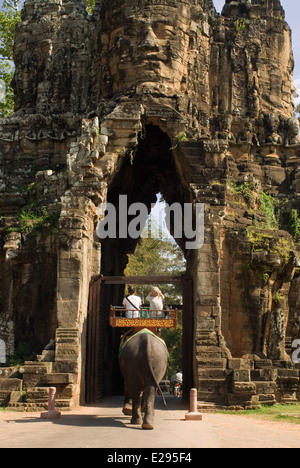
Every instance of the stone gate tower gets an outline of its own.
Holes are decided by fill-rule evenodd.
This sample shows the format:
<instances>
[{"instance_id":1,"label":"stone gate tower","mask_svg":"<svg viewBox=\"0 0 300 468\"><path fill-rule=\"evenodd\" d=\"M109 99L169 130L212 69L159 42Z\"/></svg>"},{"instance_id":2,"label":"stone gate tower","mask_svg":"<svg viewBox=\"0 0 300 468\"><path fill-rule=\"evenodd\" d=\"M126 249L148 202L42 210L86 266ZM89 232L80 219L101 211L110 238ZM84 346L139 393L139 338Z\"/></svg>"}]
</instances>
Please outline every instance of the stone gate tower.
<instances>
[{"instance_id":1,"label":"stone gate tower","mask_svg":"<svg viewBox=\"0 0 300 468\"><path fill-rule=\"evenodd\" d=\"M8 369L0 382L0 397L8 398L9 379L27 390L27 405L43 405L47 400L47 388L54 384L58 389L58 406L65 408L84 401L86 380L91 378L86 369L88 301L91 280L101 274L118 275L123 273L128 253L133 251L135 244L128 240L101 243L95 234L99 218L98 205L109 200L115 201L120 193L127 194L130 202L141 201L150 206L159 190L168 202L205 203L205 243L200 250L185 250L188 274L193 280L194 292L189 313L192 349L190 362L199 400L237 407L254 406L259 403L300 400L299 365L291 361L293 340L300 338L299 303L299 240L295 229L299 208L300 180L299 123L293 116L294 105L293 62L290 31L279 0L227 0L221 15L217 14L212 0L97 0L93 15L87 15L85 0L26 0L15 38L15 114L0 122L0 339L4 341L9 356L20 343L31 342L40 353L36 361L27 362L15 380ZM105 339L105 310L102 333Z\"/></svg>"}]
</instances>

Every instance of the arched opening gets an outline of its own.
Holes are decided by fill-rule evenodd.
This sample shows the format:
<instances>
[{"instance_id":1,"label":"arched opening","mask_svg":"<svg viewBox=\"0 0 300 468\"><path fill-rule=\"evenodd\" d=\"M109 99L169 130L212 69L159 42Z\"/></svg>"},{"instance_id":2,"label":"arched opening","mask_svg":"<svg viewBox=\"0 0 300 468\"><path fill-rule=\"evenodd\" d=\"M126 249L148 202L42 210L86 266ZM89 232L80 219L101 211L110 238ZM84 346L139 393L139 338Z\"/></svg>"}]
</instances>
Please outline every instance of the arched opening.
<instances>
[{"instance_id":1,"label":"arched opening","mask_svg":"<svg viewBox=\"0 0 300 468\"><path fill-rule=\"evenodd\" d=\"M87 386L87 402L91 404L96 397L123 393L123 383L118 364L118 350L123 329L112 329L109 325L109 310L111 305L122 305L127 282L124 277L129 255L134 253L140 236L130 236L128 232L124 232L122 210L126 209L136 203L142 203L147 209L147 214L151 212L151 208L156 202L158 192L162 195L165 201L170 206L176 203L182 207L187 203L191 202L188 180L189 174L185 170L184 161L180 161L180 156L174 149L168 135L161 130L159 126L151 124L145 126L144 132L140 135L137 149L128 152L124 157L122 163L109 186L107 201L116 208L117 237L113 239L109 236L101 241L102 256L101 261L101 273L102 277L111 279L106 281L99 280L99 284L94 286L93 291L94 299L90 300L99 311L88 325L86 378ZM164 284L172 284L174 280L180 282L182 289L184 314L183 325L183 365L185 374L189 376L187 386L191 385L193 358L193 313L192 282L185 276L176 280L171 276L164 279ZM177 243L186 255L184 238L176 238ZM91 343L93 334L92 329L98 328L96 335L98 342L96 347ZM139 278L139 284L153 284L152 279L146 278ZM175 224L175 217L170 218L170 230L172 235ZM126 213L126 229L134 217ZM126 196L126 205L122 204L120 197ZM93 364L89 361L96 352ZM94 376L95 371L98 375Z\"/></svg>"},{"instance_id":2,"label":"arched opening","mask_svg":"<svg viewBox=\"0 0 300 468\"><path fill-rule=\"evenodd\" d=\"M127 207L137 203L143 203L150 213L151 205L155 204L157 193L161 193L168 204L178 203L182 205L191 201L190 196L189 186L185 181L189 174L184 174L184 168L173 151L172 144L167 134L162 131L158 125L146 125L143 133L140 137L137 148L127 153L119 170L109 186L107 201L117 208L117 214L122 208L120 204L120 196L127 195ZM122 238L113 239L109 238L102 241L102 258L101 273L106 276L120 275L124 272L127 262L127 255L134 252L138 239L122 234ZM180 245L184 250L183 244L180 239L175 239ZM132 218L128 215L128 225ZM120 232L120 226L117 226L117 232Z\"/></svg>"},{"instance_id":3,"label":"arched opening","mask_svg":"<svg viewBox=\"0 0 300 468\"><path fill-rule=\"evenodd\" d=\"M167 372L164 378L173 384L172 377L177 373L178 369L182 369L182 358L183 354L182 345L183 288L182 281L176 281L175 278L186 274L186 261L183 252L169 232L165 221L166 215L166 204L161 194L157 194L157 202L148 218L143 232L140 238L133 254L128 255L128 263L125 272L126 278L136 276L147 279L147 284L141 284L133 285L136 290L136 295L140 297L143 305L146 309L150 307L150 294L153 294L153 287L158 288L161 292L163 296L163 307L167 310L177 310L177 327L164 328L165 323L158 331L159 336L165 341L169 351L169 358ZM150 279L155 276L162 277L165 281L161 284ZM130 286L124 291L128 294ZM171 283L166 284L168 277Z\"/></svg>"}]
</instances>

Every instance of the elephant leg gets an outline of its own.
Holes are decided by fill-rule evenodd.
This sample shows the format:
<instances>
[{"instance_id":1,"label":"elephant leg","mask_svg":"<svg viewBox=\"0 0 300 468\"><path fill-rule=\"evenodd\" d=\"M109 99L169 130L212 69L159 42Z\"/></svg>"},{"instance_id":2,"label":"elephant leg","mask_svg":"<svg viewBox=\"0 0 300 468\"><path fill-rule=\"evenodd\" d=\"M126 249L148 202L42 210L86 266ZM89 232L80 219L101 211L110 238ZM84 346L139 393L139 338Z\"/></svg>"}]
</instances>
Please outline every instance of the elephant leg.
<instances>
[{"instance_id":1,"label":"elephant leg","mask_svg":"<svg viewBox=\"0 0 300 468\"><path fill-rule=\"evenodd\" d=\"M145 413L146 411L146 399L145 392L143 392L142 397L142 404L141 402L142 413Z\"/></svg>"},{"instance_id":2,"label":"elephant leg","mask_svg":"<svg viewBox=\"0 0 300 468\"><path fill-rule=\"evenodd\" d=\"M154 406L156 394L156 386L154 385L149 385L146 389L144 395L144 408L145 412L143 421L142 428L146 430L150 430L154 429Z\"/></svg>"},{"instance_id":3,"label":"elephant leg","mask_svg":"<svg viewBox=\"0 0 300 468\"><path fill-rule=\"evenodd\" d=\"M131 399L127 400L125 398L124 406L122 411L124 415L129 416L133 415L132 414L132 401Z\"/></svg>"},{"instance_id":4,"label":"elephant leg","mask_svg":"<svg viewBox=\"0 0 300 468\"><path fill-rule=\"evenodd\" d=\"M126 386L125 387L125 393L124 406L122 411L124 415L131 416L132 414L132 400L129 395L127 391Z\"/></svg>"},{"instance_id":5,"label":"elephant leg","mask_svg":"<svg viewBox=\"0 0 300 468\"><path fill-rule=\"evenodd\" d=\"M141 405L141 401L140 392L133 396L132 403L132 415L131 424L140 425L141 425L143 421L142 422Z\"/></svg>"}]
</instances>

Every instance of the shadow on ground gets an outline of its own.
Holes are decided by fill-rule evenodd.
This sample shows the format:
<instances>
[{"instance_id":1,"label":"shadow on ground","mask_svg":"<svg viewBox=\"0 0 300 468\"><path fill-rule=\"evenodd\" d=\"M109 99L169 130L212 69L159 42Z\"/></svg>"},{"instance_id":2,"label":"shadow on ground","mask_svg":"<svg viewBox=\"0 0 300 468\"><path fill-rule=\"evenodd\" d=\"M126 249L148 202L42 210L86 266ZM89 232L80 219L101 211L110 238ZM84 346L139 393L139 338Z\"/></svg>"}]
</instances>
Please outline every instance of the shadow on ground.
<instances>
[{"instance_id":1,"label":"shadow on ground","mask_svg":"<svg viewBox=\"0 0 300 468\"><path fill-rule=\"evenodd\" d=\"M65 426L90 427L107 427L140 429L140 425L136 426L130 424L130 417L123 415L122 411L123 403L123 397L104 398L103 401L97 405L82 407L78 413L75 412L71 414L63 413L61 418L51 420L41 419L37 417L30 416L12 421L6 421L22 424L34 423L35 422L43 423L51 422L56 425ZM172 395L165 395L165 399L167 404L167 411L165 408L163 401L161 397L156 397L155 408L157 410L166 411L166 417L169 411L173 412L186 410L189 407L179 398L177 398ZM99 409L106 409L106 414L108 409L111 410L111 416L103 416L99 415ZM94 407L97 414L92 414L91 411ZM85 413L83 412L85 407L89 410Z\"/></svg>"}]
</instances>

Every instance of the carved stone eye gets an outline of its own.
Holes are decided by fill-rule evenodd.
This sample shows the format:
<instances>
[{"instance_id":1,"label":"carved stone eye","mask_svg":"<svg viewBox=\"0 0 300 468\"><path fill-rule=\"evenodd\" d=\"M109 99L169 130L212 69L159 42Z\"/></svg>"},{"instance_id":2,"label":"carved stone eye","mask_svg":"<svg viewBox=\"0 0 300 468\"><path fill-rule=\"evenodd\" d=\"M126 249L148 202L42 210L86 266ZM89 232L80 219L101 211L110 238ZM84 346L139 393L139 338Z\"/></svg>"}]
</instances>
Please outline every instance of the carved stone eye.
<instances>
[{"instance_id":1,"label":"carved stone eye","mask_svg":"<svg viewBox=\"0 0 300 468\"><path fill-rule=\"evenodd\" d=\"M166 23L160 22L155 22L152 26L152 28L155 34L158 39L167 39L171 37L169 36L175 36L174 26L173 28L173 26Z\"/></svg>"}]
</instances>

